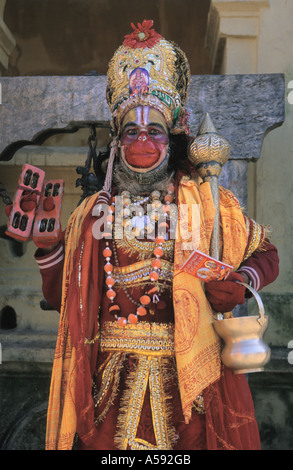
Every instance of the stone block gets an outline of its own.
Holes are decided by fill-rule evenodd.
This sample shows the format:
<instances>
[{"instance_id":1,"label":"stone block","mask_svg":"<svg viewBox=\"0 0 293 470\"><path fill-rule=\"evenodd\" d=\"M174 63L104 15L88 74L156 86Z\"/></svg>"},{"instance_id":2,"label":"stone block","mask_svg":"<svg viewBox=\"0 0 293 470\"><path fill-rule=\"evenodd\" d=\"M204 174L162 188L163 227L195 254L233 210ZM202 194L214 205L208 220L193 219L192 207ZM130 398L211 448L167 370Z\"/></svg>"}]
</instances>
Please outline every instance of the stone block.
<instances>
[{"instance_id":1,"label":"stone block","mask_svg":"<svg viewBox=\"0 0 293 470\"><path fill-rule=\"evenodd\" d=\"M221 19L221 34L225 36L250 37L256 37L258 34L258 29L259 27L258 22L258 18L248 17L238 17L240 18L231 17L233 18L225 17Z\"/></svg>"},{"instance_id":2,"label":"stone block","mask_svg":"<svg viewBox=\"0 0 293 470\"><path fill-rule=\"evenodd\" d=\"M2 90L2 104L0 108L0 160L10 160L17 149L30 144L41 145L51 134L73 132L92 123L105 127L109 127L110 113L105 96L106 76L87 76L61 77L4 77L0 79ZM191 131L195 135L205 113L209 112L219 133L228 139L231 145L231 159L259 159L263 138L271 129L282 124L284 117L284 76L280 74L269 74L267 75L231 75L225 76L205 75L192 77L187 107L190 113Z\"/></svg>"},{"instance_id":3,"label":"stone block","mask_svg":"<svg viewBox=\"0 0 293 470\"><path fill-rule=\"evenodd\" d=\"M257 160L260 156L264 137L270 130L281 125L284 120L284 99L285 95L284 78L283 74L256 75L228 75L218 76L214 75L208 76L193 77L187 104L191 114L191 128L193 135L197 133L199 124L205 113L209 113L218 132L229 141L231 148L230 159Z\"/></svg>"},{"instance_id":4,"label":"stone block","mask_svg":"<svg viewBox=\"0 0 293 470\"><path fill-rule=\"evenodd\" d=\"M292 450L293 446L293 415L292 411L293 399L293 374L285 374L282 372L264 372L262 373L250 374L249 379L249 384L254 402L256 417L259 428L262 447L262 450Z\"/></svg>"},{"instance_id":5,"label":"stone block","mask_svg":"<svg viewBox=\"0 0 293 470\"><path fill-rule=\"evenodd\" d=\"M0 412L1 416L0 445L0 450L45 450L45 441L46 419L49 393L50 383L50 378L52 365L36 363L31 364L22 362L18 363L1 364L0 377Z\"/></svg>"}]
</instances>

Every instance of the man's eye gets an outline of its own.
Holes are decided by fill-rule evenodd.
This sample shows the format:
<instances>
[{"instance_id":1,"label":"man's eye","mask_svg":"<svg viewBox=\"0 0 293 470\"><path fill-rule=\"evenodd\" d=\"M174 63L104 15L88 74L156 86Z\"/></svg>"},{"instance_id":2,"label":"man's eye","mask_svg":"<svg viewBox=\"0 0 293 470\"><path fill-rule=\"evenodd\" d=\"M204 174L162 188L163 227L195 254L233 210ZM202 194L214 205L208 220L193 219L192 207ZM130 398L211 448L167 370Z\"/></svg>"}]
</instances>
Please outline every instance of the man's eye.
<instances>
[{"instance_id":1,"label":"man's eye","mask_svg":"<svg viewBox=\"0 0 293 470\"><path fill-rule=\"evenodd\" d=\"M150 135L159 135L161 133L160 130L159 130L155 128L151 128L153 129L149 129L149 131L148 131Z\"/></svg>"},{"instance_id":2,"label":"man's eye","mask_svg":"<svg viewBox=\"0 0 293 470\"><path fill-rule=\"evenodd\" d=\"M131 128L127 130L127 135L135 135L137 134L137 130L135 128Z\"/></svg>"}]
</instances>

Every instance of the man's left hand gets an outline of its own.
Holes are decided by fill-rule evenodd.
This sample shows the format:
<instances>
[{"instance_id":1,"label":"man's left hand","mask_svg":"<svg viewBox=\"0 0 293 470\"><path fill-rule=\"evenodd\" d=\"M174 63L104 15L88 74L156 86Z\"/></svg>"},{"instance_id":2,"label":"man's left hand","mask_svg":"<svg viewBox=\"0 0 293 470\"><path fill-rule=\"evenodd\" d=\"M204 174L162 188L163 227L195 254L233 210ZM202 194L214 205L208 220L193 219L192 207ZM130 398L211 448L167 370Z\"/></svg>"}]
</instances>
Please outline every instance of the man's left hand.
<instances>
[{"instance_id":1,"label":"man's left hand","mask_svg":"<svg viewBox=\"0 0 293 470\"><path fill-rule=\"evenodd\" d=\"M244 304L245 300L245 286L240 285L235 281L245 282L244 278L242 274L234 272L231 272L225 280L219 281L211 281L205 284L206 290L206 296L212 307L215 312L223 313L232 311L236 306L240 304Z\"/></svg>"}]
</instances>

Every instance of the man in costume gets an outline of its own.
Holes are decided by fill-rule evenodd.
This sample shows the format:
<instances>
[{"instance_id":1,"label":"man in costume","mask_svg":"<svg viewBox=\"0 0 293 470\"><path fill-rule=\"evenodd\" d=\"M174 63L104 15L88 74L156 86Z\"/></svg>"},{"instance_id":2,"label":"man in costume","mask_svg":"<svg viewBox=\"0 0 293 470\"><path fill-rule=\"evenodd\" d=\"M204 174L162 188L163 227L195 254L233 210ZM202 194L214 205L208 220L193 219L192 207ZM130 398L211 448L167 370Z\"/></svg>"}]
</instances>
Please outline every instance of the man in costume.
<instances>
[{"instance_id":1,"label":"man in costume","mask_svg":"<svg viewBox=\"0 0 293 470\"><path fill-rule=\"evenodd\" d=\"M243 214L237 200L230 191L220 187L221 259L234 267L227 280L204 283L180 269L191 252L185 249L180 232L172 233L174 215L171 209L195 204L199 207L200 227L199 250L209 255L214 215L214 206L209 182L203 182L186 157L190 139L185 105L190 78L189 66L184 53L174 44L162 38L152 27L152 21L145 21L132 29L108 66L107 99L113 118L111 123L113 136L104 187L99 193L86 199L75 211L71 217L64 235L57 246L42 245L35 254L40 269L45 297L61 314L52 378L48 414L46 449L71 449L76 435L79 449L115 450L138 449L180 450L221 449L260 449L259 435L249 388L245 376L235 374L220 363L221 344L212 324L213 312L230 312L238 304L244 303L246 294L245 287L234 282L238 280L248 282L257 290L274 281L278 274L278 250L269 242L264 228Z\"/></svg>"}]
</instances>

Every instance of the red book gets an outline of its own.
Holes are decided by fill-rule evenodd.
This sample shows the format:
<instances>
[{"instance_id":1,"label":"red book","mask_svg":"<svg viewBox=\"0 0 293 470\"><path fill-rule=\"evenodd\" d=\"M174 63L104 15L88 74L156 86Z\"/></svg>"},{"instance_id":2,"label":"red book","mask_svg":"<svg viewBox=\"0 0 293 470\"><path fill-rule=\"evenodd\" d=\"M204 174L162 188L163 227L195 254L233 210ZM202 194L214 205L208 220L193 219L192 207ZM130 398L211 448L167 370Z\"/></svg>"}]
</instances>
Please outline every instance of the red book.
<instances>
[{"instance_id":1,"label":"red book","mask_svg":"<svg viewBox=\"0 0 293 470\"><path fill-rule=\"evenodd\" d=\"M197 250L195 250L183 265L182 270L200 279L205 282L213 280L221 280L225 279L233 268L233 267L215 259Z\"/></svg>"}]
</instances>

